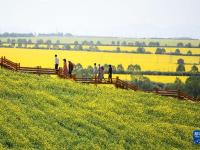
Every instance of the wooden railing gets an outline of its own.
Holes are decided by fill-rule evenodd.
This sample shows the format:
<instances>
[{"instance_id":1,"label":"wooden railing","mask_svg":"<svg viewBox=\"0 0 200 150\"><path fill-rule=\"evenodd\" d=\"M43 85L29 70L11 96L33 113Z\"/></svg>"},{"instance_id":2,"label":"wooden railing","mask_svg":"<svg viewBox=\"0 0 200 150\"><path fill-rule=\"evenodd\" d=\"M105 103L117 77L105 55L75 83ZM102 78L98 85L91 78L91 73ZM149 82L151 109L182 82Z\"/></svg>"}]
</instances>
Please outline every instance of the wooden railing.
<instances>
[{"instance_id":1,"label":"wooden railing","mask_svg":"<svg viewBox=\"0 0 200 150\"><path fill-rule=\"evenodd\" d=\"M56 75L57 73L58 72L54 69L47 68L43 68L40 66L36 66L38 67L20 67L19 70L21 72L27 73L31 73L40 75L41 74L45 74Z\"/></svg>"},{"instance_id":2,"label":"wooden railing","mask_svg":"<svg viewBox=\"0 0 200 150\"><path fill-rule=\"evenodd\" d=\"M28 73L38 74L38 75L42 74L46 74L57 75L62 78L66 78L68 79L70 78L77 82L81 83L96 84L113 84L117 87L116 88L126 89L130 89L136 91L140 91L145 92L158 94L163 96L167 96L174 97L185 100L197 101L198 100L191 96L190 96L185 93L178 90L161 90L157 89L153 90L141 90L135 85L129 82L125 81L119 79L119 77L115 78L112 78L112 83L110 79L106 78L101 80L93 78L76 78L76 75L69 76L67 75L63 75L63 73L62 68L58 68L60 69L58 70L47 68L42 68L41 66L33 67L20 67L20 63L15 63L9 60L4 57L1 57L0 60L0 66L3 67L4 67L10 70L18 71Z\"/></svg>"},{"instance_id":3,"label":"wooden railing","mask_svg":"<svg viewBox=\"0 0 200 150\"><path fill-rule=\"evenodd\" d=\"M197 101L197 99L193 98L195 97L189 96L189 95L185 93L180 91L181 90L160 90L156 89L154 90L141 90L141 91L149 93L153 93L164 96L173 97L180 99L185 100Z\"/></svg>"},{"instance_id":4,"label":"wooden railing","mask_svg":"<svg viewBox=\"0 0 200 150\"><path fill-rule=\"evenodd\" d=\"M20 67L20 63L16 63L11 61L7 59L5 58L7 57L1 57L0 63L2 67L4 67L8 69L18 71Z\"/></svg>"},{"instance_id":5,"label":"wooden railing","mask_svg":"<svg viewBox=\"0 0 200 150\"><path fill-rule=\"evenodd\" d=\"M58 72L54 69L48 68L42 68L41 66L33 67L22 67L21 68L20 63L16 63L9 60L5 57L1 57L0 60L0 66L3 67L4 67L10 70L18 71L26 73L31 73L40 75L41 74L47 74L56 75L57 73Z\"/></svg>"}]
</instances>

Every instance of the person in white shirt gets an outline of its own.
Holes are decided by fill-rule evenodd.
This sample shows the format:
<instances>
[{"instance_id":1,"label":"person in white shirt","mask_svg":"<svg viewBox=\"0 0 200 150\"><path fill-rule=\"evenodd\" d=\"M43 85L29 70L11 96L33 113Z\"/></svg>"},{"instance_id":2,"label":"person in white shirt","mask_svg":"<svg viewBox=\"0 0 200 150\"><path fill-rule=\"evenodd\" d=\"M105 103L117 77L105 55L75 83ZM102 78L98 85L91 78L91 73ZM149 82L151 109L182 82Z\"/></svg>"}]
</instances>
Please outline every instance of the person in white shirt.
<instances>
[{"instance_id":1,"label":"person in white shirt","mask_svg":"<svg viewBox=\"0 0 200 150\"><path fill-rule=\"evenodd\" d=\"M57 55L55 55L55 70L58 70L59 63L59 59Z\"/></svg>"}]
</instances>

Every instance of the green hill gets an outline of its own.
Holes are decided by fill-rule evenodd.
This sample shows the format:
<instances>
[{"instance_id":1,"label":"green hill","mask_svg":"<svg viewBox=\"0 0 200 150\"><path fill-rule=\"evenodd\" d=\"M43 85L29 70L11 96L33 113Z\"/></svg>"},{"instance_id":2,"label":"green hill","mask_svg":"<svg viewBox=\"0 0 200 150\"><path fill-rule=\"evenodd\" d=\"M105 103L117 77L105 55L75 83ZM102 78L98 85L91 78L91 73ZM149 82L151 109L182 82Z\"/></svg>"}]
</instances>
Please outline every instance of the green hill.
<instances>
[{"instance_id":1,"label":"green hill","mask_svg":"<svg viewBox=\"0 0 200 150\"><path fill-rule=\"evenodd\" d=\"M193 144L192 134L193 130L200 129L200 107L199 103L193 103L189 101L181 101L176 99L138 92L122 90L104 86L84 85L61 79L54 78L47 76L41 76L16 73L0 69L0 149L6 149L10 148L17 149L174 149L196 149L200 147Z\"/></svg>"}]
</instances>

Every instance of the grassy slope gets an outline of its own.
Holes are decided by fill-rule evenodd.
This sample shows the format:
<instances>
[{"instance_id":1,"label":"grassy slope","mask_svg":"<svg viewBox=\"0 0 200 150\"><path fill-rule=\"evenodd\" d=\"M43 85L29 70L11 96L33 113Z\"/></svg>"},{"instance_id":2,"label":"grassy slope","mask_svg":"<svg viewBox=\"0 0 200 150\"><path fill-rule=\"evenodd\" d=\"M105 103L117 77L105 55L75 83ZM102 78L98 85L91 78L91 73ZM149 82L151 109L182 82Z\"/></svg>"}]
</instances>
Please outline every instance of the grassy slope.
<instances>
[{"instance_id":1,"label":"grassy slope","mask_svg":"<svg viewBox=\"0 0 200 150\"><path fill-rule=\"evenodd\" d=\"M200 111L200 105L185 101L179 101L175 99L157 96L153 94L136 93L132 91L118 90L113 88L89 85L83 85L64 80L51 78L46 76L39 76L14 73L0 69L0 148L31 148L60 149L64 148L91 149L127 149L131 148L144 149L169 149L173 148L186 149L194 149L199 148L192 144L192 130L199 129Z\"/></svg>"}]
</instances>

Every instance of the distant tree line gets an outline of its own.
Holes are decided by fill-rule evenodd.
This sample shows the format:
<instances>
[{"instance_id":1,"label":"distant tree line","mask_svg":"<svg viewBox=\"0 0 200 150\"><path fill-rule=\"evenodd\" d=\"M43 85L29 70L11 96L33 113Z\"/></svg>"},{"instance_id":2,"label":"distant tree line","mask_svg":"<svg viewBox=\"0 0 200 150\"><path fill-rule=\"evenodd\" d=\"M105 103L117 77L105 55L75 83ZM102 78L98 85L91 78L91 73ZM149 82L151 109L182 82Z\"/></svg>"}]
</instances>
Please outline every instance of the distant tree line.
<instances>
[{"instance_id":1,"label":"distant tree line","mask_svg":"<svg viewBox=\"0 0 200 150\"><path fill-rule=\"evenodd\" d=\"M157 47L154 53L147 51L146 50L144 46L145 46L145 43L140 43L138 42L139 48L138 46L136 50L129 51L127 50L121 50L120 46L119 46L114 50L99 50L98 46L105 46L99 41L95 42L91 41L87 41L85 40L81 42L75 41L73 42L75 43L61 43L60 40L59 40L52 42L52 40L48 40L44 41L43 39L38 39L34 42L30 39L22 39L22 38L15 40L17 39L12 39L8 38L6 42L7 43L0 41L0 47L6 47L13 48L11 47L24 48L44 49L49 49L68 50L77 50L92 51L103 52L122 53L130 53L149 54L154 54L169 55L173 55L192 56L200 56L200 54L192 54L192 51L188 49L187 53L185 54L181 53L180 49L178 48L173 52L166 52L166 49L162 47ZM153 46L159 45L159 43L155 42L151 42L149 43ZM29 45L31 44L35 46L28 46L28 43ZM82 48L84 47L82 46L88 46L86 47ZM9 45L4 45L7 44ZM73 49L72 47L73 45Z\"/></svg>"}]
</instances>

